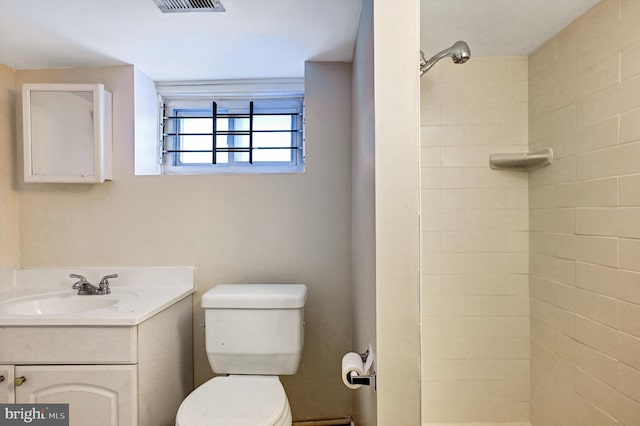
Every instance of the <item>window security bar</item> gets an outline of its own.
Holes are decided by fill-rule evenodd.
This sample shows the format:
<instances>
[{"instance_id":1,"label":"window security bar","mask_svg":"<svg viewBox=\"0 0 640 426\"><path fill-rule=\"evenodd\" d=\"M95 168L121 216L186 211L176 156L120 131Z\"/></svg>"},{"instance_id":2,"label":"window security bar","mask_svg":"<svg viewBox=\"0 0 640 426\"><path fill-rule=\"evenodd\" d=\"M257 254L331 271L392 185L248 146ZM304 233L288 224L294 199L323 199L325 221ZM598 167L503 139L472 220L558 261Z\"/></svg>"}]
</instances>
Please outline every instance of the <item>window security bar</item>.
<instances>
[{"instance_id":1,"label":"window security bar","mask_svg":"<svg viewBox=\"0 0 640 426\"><path fill-rule=\"evenodd\" d=\"M178 116L174 115L162 117L163 121L174 120L176 124L179 120L190 119L207 119L212 120L212 133L207 133L181 132L177 130L174 132L161 133L163 137L172 137L175 139L184 136L211 136L212 149L203 150L201 149L166 149L163 145L162 150L163 155L171 153L212 153L212 164L217 164L217 153L249 153L249 164L253 164L253 154L255 150L288 150L292 152L296 150L303 150L303 147L294 145L288 146L266 146L258 147L254 146L253 137L255 133L302 133L302 129L272 129L258 130L254 129L254 117L259 116L279 116L302 117L302 113L297 112L287 113L277 112L255 113L253 100L249 104L249 113L226 113L218 114L218 109L216 101L212 102L212 115L194 115ZM217 130L217 119L249 119L249 130ZM248 147L218 147L217 140L217 136L248 136ZM175 130L180 127L174 125Z\"/></svg>"},{"instance_id":2,"label":"window security bar","mask_svg":"<svg viewBox=\"0 0 640 426\"><path fill-rule=\"evenodd\" d=\"M302 150L302 147L246 147L239 147L235 148L217 148L217 152L250 152L250 150ZM213 150L190 150L186 149L184 150L180 150L164 149L162 153L209 153Z\"/></svg>"},{"instance_id":3,"label":"window security bar","mask_svg":"<svg viewBox=\"0 0 640 426\"><path fill-rule=\"evenodd\" d=\"M163 119L182 119L186 118L193 119L212 119L213 115L197 115L191 116L164 116ZM242 113L229 113L225 114L216 114L216 118L250 118L250 114ZM302 116L302 113L255 113L251 114L255 117L258 116Z\"/></svg>"},{"instance_id":4,"label":"window security bar","mask_svg":"<svg viewBox=\"0 0 640 426\"><path fill-rule=\"evenodd\" d=\"M218 131L215 133L218 135L228 135L249 136L253 133L301 133L302 131L298 129L284 129L282 130L256 130ZM163 133L163 136L210 136L214 133L199 133L180 132L176 133Z\"/></svg>"}]
</instances>

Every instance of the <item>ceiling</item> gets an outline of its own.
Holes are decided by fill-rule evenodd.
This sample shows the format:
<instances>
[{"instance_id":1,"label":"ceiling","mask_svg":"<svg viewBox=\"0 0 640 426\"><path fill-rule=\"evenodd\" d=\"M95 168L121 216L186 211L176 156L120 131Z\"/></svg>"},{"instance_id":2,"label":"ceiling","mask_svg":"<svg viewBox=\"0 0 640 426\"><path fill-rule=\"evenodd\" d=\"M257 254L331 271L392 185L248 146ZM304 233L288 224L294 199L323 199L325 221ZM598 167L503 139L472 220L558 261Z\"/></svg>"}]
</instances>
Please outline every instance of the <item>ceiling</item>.
<instances>
[{"instance_id":1,"label":"ceiling","mask_svg":"<svg viewBox=\"0 0 640 426\"><path fill-rule=\"evenodd\" d=\"M421 48L428 57L448 47L458 40L464 40L469 44L472 56L501 56L526 55L530 53L596 4L600 0L421 0Z\"/></svg>"},{"instance_id":2,"label":"ceiling","mask_svg":"<svg viewBox=\"0 0 640 426\"><path fill-rule=\"evenodd\" d=\"M0 63L19 69L82 67L134 64L156 81L241 79L303 77L304 61L351 61L362 0L221 0L227 12L162 14L153 0L0 0ZM599 0L421 0L421 48L429 55L448 47L459 38L468 41L473 55L526 55L593 5Z\"/></svg>"}]
</instances>

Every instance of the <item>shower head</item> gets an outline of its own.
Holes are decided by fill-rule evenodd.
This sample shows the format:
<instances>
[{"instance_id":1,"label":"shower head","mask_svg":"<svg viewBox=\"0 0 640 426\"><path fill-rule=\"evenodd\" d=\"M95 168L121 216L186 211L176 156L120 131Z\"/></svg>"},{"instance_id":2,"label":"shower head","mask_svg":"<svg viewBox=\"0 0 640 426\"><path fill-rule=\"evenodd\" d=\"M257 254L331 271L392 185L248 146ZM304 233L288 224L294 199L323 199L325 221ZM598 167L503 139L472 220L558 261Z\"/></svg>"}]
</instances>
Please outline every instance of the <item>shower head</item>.
<instances>
[{"instance_id":1,"label":"shower head","mask_svg":"<svg viewBox=\"0 0 640 426\"><path fill-rule=\"evenodd\" d=\"M470 49L467 43L463 41L458 41L450 47L438 53L429 59L427 60L423 52L420 51L421 58L420 63L420 76L424 75L431 67L441 59L445 57L450 56L455 64L464 64L471 56Z\"/></svg>"}]
</instances>

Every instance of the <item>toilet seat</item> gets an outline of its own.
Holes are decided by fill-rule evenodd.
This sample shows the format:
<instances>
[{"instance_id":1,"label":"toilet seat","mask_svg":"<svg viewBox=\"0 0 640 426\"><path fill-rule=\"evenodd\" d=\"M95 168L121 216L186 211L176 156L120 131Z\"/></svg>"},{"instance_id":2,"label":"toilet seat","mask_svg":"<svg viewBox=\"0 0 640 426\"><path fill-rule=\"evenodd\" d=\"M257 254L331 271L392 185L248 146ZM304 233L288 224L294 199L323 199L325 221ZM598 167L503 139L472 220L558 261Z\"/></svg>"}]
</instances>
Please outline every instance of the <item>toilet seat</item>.
<instances>
[{"instance_id":1,"label":"toilet seat","mask_svg":"<svg viewBox=\"0 0 640 426\"><path fill-rule=\"evenodd\" d=\"M292 422L289 404L283 388L277 376L258 376L232 375L223 377L216 377L206 382L193 391L181 404L176 417L176 426L291 426Z\"/></svg>"}]
</instances>

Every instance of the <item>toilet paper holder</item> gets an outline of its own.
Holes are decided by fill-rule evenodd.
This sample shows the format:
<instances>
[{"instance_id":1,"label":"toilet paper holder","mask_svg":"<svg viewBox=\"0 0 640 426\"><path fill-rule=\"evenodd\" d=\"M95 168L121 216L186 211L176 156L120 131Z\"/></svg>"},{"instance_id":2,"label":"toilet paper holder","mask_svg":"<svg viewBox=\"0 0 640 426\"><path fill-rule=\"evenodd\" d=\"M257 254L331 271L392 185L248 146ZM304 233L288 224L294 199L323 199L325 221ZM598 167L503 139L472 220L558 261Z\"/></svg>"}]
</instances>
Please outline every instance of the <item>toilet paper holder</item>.
<instances>
[{"instance_id":1,"label":"toilet paper holder","mask_svg":"<svg viewBox=\"0 0 640 426\"><path fill-rule=\"evenodd\" d=\"M351 384L356 385L373 386L374 390L377 390L377 386L376 375L375 371L371 371L371 372L367 374L359 375L352 373L348 375L348 380ZM367 349L367 351L363 353L358 354L361 358L366 365L369 356L373 356L371 349ZM373 359L369 361L373 362Z\"/></svg>"}]
</instances>

